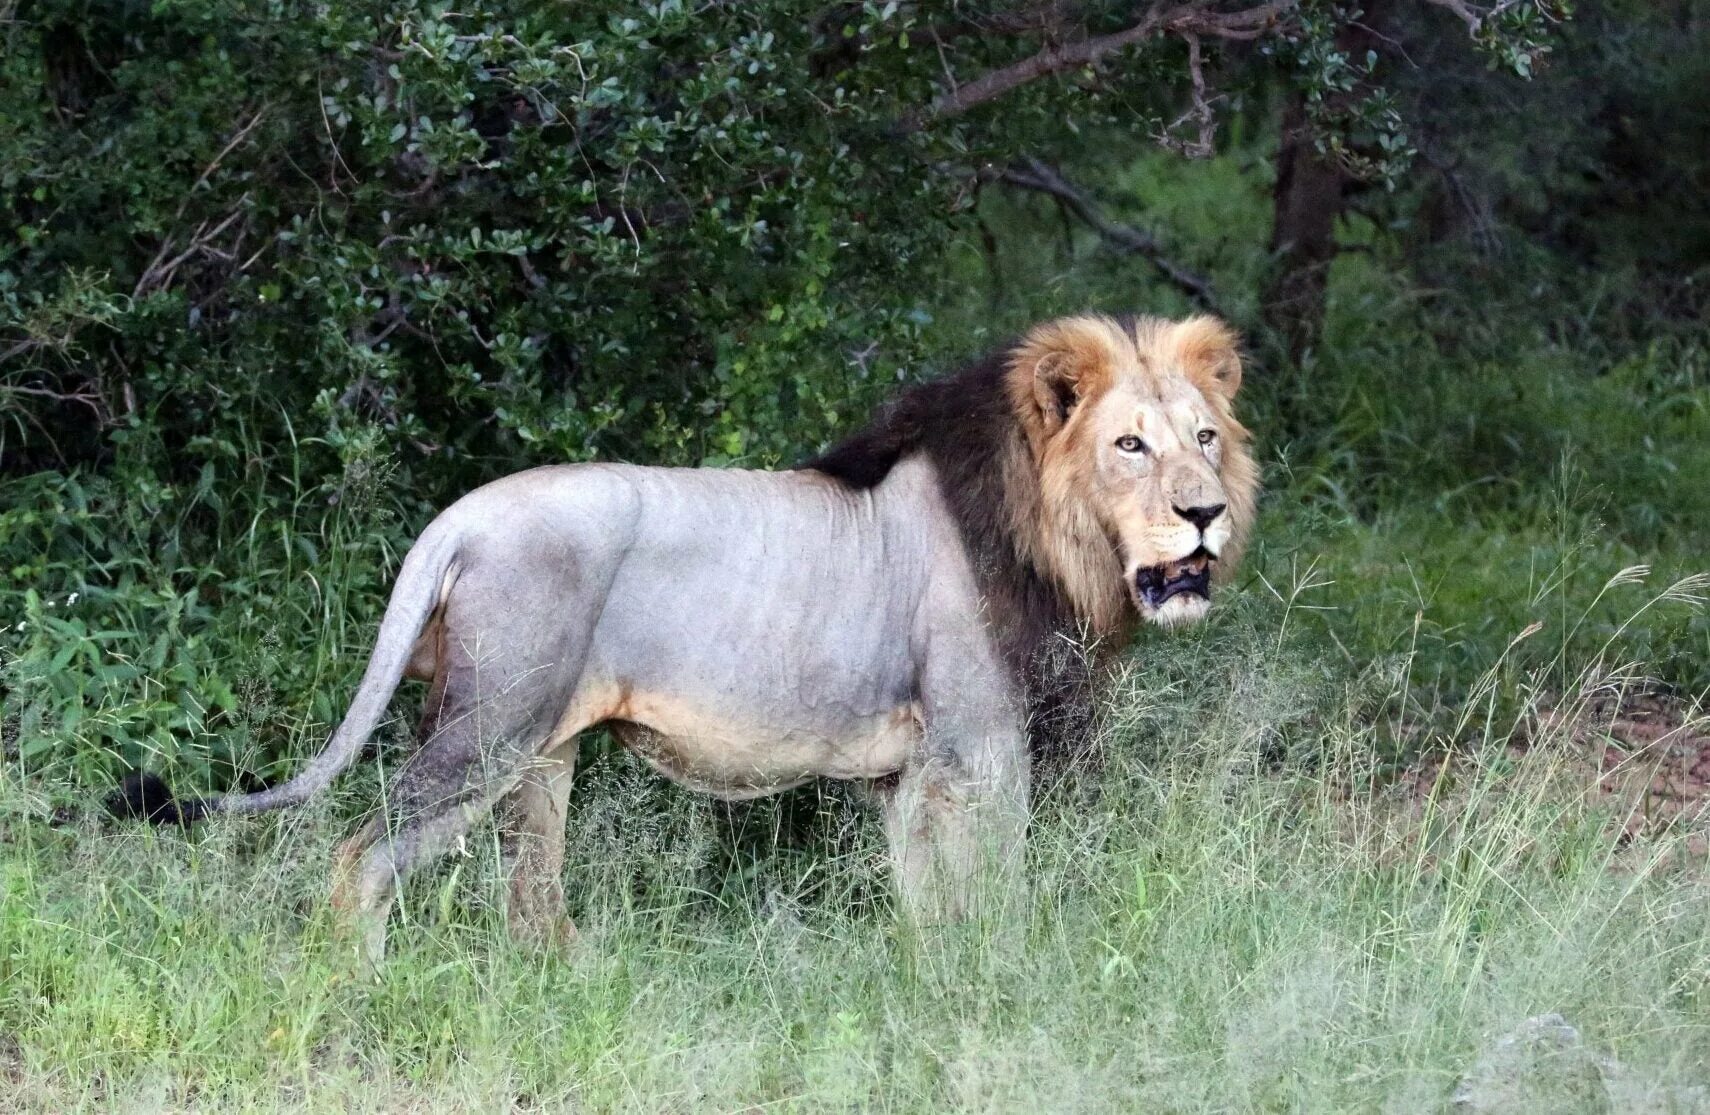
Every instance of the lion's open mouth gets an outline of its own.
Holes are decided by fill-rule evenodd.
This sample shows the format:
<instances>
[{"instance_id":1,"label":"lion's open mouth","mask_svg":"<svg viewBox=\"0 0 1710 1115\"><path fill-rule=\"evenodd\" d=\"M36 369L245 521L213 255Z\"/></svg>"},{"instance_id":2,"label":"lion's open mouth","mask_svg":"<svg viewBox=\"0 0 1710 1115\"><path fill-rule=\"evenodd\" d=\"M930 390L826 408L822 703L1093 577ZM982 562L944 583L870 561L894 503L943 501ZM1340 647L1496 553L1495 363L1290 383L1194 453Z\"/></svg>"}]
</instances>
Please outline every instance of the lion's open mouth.
<instances>
[{"instance_id":1,"label":"lion's open mouth","mask_svg":"<svg viewBox=\"0 0 1710 1115\"><path fill-rule=\"evenodd\" d=\"M1178 561L1140 569L1135 576L1135 591L1148 607L1155 610L1177 595L1190 592L1208 600L1210 592L1209 578L1210 567L1215 558L1204 547L1200 547L1187 557Z\"/></svg>"}]
</instances>

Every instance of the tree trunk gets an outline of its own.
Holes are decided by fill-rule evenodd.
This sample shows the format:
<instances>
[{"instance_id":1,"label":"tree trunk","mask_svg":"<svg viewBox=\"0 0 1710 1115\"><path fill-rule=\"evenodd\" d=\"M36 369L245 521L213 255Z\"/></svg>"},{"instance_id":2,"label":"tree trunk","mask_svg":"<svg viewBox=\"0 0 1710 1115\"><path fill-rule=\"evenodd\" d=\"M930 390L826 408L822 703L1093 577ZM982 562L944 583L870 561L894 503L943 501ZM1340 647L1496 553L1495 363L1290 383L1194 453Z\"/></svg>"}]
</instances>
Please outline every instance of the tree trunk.
<instances>
[{"instance_id":1,"label":"tree trunk","mask_svg":"<svg viewBox=\"0 0 1710 1115\"><path fill-rule=\"evenodd\" d=\"M1271 272L1262 303L1266 323L1283 344L1290 360L1297 363L1316 345L1324 320L1328 272L1336 253L1335 222L1342 209L1345 172L1336 162L1318 153L1307 117L1304 94L1294 93L1284 109L1276 161L1276 180L1273 195L1273 228L1270 242Z\"/></svg>"},{"instance_id":2,"label":"tree trunk","mask_svg":"<svg viewBox=\"0 0 1710 1115\"><path fill-rule=\"evenodd\" d=\"M1304 92L1293 92L1284 108L1276 158L1270 274L1262 301L1265 322L1284 345L1289 359L1297 364L1317 344L1324 321L1329 268L1337 253L1335 226L1353 181L1338 161L1319 153L1308 116ZM1389 14L1389 0L1368 0L1362 21L1345 25L1336 36L1337 48L1352 58L1363 58L1392 40L1380 30ZM1369 85L1362 81L1350 90L1332 95L1328 106L1334 113L1369 93Z\"/></svg>"}]
</instances>

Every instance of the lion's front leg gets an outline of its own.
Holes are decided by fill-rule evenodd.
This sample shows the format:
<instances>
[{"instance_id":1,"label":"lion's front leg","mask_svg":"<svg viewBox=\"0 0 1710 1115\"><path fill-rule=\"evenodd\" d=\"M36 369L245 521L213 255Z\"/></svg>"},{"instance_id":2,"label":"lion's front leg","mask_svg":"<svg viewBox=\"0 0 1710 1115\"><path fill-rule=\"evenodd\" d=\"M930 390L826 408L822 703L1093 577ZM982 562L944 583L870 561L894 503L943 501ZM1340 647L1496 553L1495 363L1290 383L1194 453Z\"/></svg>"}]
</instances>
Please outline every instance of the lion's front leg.
<instances>
[{"instance_id":1,"label":"lion's front leg","mask_svg":"<svg viewBox=\"0 0 1710 1115\"><path fill-rule=\"evenodd\" d=\"M923 703L925 731L916 756L884 798L886 829L903 909L921 925L998 916L1023 894L1022 862L1029 793L1028 752L1016 701L1002 674L958 655L948 669L928 670Z\"/></svg>"}]
</instances>

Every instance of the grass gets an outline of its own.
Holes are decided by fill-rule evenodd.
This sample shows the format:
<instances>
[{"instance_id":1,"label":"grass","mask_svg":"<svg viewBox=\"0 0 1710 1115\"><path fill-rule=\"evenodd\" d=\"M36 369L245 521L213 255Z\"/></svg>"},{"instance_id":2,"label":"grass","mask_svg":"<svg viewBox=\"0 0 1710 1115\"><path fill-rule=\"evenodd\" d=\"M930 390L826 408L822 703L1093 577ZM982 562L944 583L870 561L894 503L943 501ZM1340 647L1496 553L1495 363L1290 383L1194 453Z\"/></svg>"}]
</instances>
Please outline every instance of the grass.
<instances>
[{"instance_id":1,"label":"grass","mask_svg":"<svg viewBox=\"0 0 1710 1115\"><path fill-rule=\"evenodd\" d=\"M1563 649L1491 660L1452 734L1462 758L1422 794L1378 774L1386 739L1414 705L1416 661L1405 654L1358 674L1326 668L1299 608L1313 593L1281 582L1279 597L1253 592L1204 631L1150 640L1116 685L1096 776L1068 777L1042 802L1031 843L1032 888L1023 925L912 934L889 911L877 826L837 794L735 811L671 789L616 755L594 763L577 791L567 877L584 941L563 955L515 950L499 928L497 868L490 833L409 888L384 970L366 977L330 939L321 905L329 849L375 788L372 768L315 811L271 820L224 819L188 836L84 821L55 829L38 822L52 787L8 774L0 796L0 1078L8 1109L673 1110L1430 1110L1442 1108L1485 1046L1529 1017L1559 1011L1618 1065L1626 1100L1687 1110L1710 1078L1710 879L1703 818L1617 840L1628 801L1584 794L1583 750L1542 707L1573 709L1638 683L1619 639L1588 663L1555 662L1566 692L1539 682ZM1658 593L1630 582L1608 593L1634 612ZM783 825L787 808L813 811L808 825Z\"/></svg>"},{"instance_id":2,"label":"grass","mask_svg":"<svg viewBox=\"0 0 1710 1115\"><path fill-rule=\"evenodd\" d=\"M1698 815L1622 838L1634 800L1588 794L1584 737L1550 716L1662 682L1687 698L1703 689L1706 628L1695 581L1652 603L1699 559L1705 538L1662 499L1611 507L1611 492L1574 453L1538 462L1528 484L1450 484L1422 449L1421 422L1382 417L1375 392L1343 405L1340 434L1272 443L1272 491L1247 576L1204 629L1143 638L1111 699L1097 773L1070 779L1042 800L1031 841L1031 898L1023 925L914 936L893 918L877 824L836 791L729 809L675 790L595 747L574 801L567 885L585 940L562 956L515 950L502 933L491 832L408 888L383 972L367 978L330 939L322 908L329 851L379 791L375 763L346 779L336 798L292 817L220 820L189 835L47 819L56 808L88 806L102 752L154 724L144 748L234 749L237 764L261 769L287 733L297 754L317 744L361 659L374 577L326 594L369 526L353 500L310 537L326 542L319 555L261 543L225 596L160 594L191 645L178 659L129 658L140 681L90 689L78 663L115 661L88 647L125 622L144 632L160 605L133 595L118 620L52 610L77 636L37 637L12 696L41 694L17 755L0 767L0 1109L34 1111L91 1109L1084 1110L1442 1110L1487 1047L1527 1019L1556 1011L1617 1063L1618 1108L1696 1111L1710 1080L1710 822ZM1564 386L1554 429L1578 445L1612 397ZM209 691L181 663L236 682L234 710L174 721ZM1644 414L1606 426L1605 462L1637 454ZM1405 769L1414 755L1450 750L1459 758L1422 787ZM1668 463L1677 475L1697 475L1689 442ZM1499 398L1457 402L1500 424ZM1257 402L1286 418L1282 385ZM1325 392L1353 373L1321 367ZM1424 371L1397 391L1431 392ZM54 674L64 644L85 648Z\"/></svg>"}]
</instances>

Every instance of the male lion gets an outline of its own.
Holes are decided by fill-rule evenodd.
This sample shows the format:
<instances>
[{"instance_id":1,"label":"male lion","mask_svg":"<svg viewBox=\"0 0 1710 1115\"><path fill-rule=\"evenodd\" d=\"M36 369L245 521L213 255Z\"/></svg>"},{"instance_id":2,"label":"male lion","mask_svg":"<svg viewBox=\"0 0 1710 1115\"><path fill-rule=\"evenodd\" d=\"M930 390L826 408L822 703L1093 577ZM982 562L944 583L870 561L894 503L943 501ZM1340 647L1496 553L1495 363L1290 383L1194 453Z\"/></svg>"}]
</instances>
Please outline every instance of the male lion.
<instances>
[{"instance_id":1,"label":"male lion","mask_svg":"<svg viewBox=\"0 0 1710 1115\"><path fill-rule=\"evenodd\" d=\"M728 799L757 797L820 777L864 781L882 802L903 907L928 920L967 914L983 867L1013 865L1029 797L1029 740L1072 679L1059 645L1119 646L1137 617L1168 627L1201 619L1210 607L1212 577L1227 578L1253 518L1258 474L1232 406L1242 375L1233 335L1217 320L1080 317L1044 323L1018 343L953 377L908 389L863 431L795 472L697 470L590 464L541 467L480 487L437 517L406 556L352 708L322 753L289 783L258 793L175 803L157 778L131 775L116 808L182 824L213 812L259 812L303 802L347 767L381 719L402 676L430 682L419 745L379 810L340 850L334 905L357 917L377 958L397 880L455 843L491 806L500 807L512 932L534 939L569 935L560 876L577 733L600 724L669 778Z\"/></svg>"}]
</instances>

